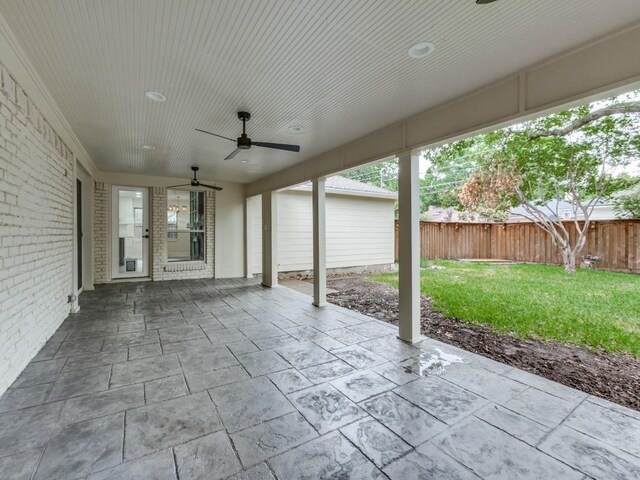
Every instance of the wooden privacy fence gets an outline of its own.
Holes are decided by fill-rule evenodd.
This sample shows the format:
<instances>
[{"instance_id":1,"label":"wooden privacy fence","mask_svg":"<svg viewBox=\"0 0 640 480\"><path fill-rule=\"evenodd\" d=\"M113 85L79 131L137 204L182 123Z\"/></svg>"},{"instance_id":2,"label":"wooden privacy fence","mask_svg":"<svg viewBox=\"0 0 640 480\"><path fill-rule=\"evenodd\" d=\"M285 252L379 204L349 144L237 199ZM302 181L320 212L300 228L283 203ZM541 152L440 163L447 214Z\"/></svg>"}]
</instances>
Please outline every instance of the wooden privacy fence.
<instances>
[{"instance_id":1,"label":"wooden privacy fence","mask_svg":"<svg viewBox=\"0 0 640 480\"><path fill-rule=\"evenodd\" d=\"M423 221L420 228L421 242L421 257L425 259L497 259L521 262L549 264L563 264L561 256L553 245L549 235L533 223L512 223L502 224L480 223L453 223ZM585 247L577 262L578 266L583 257L590 255L600 257L595 268L620 272L640 273L640 220L612 220L610 221L593 221L589 229ZM563 223L572 236L576 233L575 226L571 220ZM395 224L395 258L398 259L398 220Z\"/></svg>"}]
</instances>

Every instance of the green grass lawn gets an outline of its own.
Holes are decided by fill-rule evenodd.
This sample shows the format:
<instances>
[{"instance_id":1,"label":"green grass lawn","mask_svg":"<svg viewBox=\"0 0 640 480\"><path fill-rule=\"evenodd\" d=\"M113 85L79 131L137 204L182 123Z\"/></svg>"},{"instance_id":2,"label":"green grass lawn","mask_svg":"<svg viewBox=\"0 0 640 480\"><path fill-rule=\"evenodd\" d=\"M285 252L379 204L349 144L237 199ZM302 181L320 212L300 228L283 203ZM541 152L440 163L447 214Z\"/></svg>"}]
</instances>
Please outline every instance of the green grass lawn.
<instances>
[{"instance_id":1,"label":"green grass lawn","mask_svg":"<svg viewBox=\"0 0 640 480\"><path fill-rule=\"evenodd\" d=\"M629 274L580 269L573 275L566 274L562 267L538 265L497 265L447 261L441 261L434 264L444 268L440 270L429 269L421 271L421 292L432 298L436 309L446 315L474 323L488 324L498 331L513 333L521 337L534 337L558 340L612 352L625 351L640 357L640 276ZM394 273L371 276L372 280L398 287L398 274Z\"/></svg>"}]
</instances>

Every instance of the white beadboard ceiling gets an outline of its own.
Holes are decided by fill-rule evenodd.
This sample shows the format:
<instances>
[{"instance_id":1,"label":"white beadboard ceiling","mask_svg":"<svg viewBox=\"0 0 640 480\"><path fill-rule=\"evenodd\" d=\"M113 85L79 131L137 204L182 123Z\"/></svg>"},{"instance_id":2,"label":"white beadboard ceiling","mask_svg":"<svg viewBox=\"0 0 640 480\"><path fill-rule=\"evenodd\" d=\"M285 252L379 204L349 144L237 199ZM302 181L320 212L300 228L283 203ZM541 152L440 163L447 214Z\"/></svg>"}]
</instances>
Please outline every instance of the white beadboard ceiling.
<instances>
[{"instance_id":1,"label":"white beadboard ceiling","mask_svg":"<svg viewBox=\"0 0 640 480\"><path fill-rule=\"evenodd\" d=\"M0 10L99 170L129 173L189 177L191 164L201 166L200 178L245 183L272 173L477 88L545 58L640 19L640 0L500 0L493 5L477 6L474 0L226 0L1 0ZM235 114L240 109L253 113L247 132L256 141L301 144L302 152L297 154L255 147L227 162L222 159L236 147L230 142L193 131L197 127L235 138L242 127ZM407 48L420 41L433 42L435 53L423 59L408 58ZM159 90L169 98L165 103L153 103L143 96L146 90ZM302 125L303 133L295 134L288 130L289 125ZM155 145L153 152L142 149L143 143Z\"/></svg>"}]
</instances>

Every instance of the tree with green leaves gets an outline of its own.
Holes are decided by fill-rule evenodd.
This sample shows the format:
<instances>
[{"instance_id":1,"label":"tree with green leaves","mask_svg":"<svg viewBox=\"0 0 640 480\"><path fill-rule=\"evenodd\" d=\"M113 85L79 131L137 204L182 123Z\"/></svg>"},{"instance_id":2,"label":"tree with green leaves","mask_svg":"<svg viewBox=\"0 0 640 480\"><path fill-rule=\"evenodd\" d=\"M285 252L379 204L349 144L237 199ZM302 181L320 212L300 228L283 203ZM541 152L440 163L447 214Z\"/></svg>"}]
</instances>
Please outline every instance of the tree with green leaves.
<instances>
[{"instance_id":1,"label":"tree with green leaves","mask_svg":"<svg viewBox=\"0 0 640 480\"><path fill-rule=\"evenodd\" d=\"M424 152L424 158L427 164L427 168L420 180L420 195L421 211L426 212L430 206L458 209L460 205L457 193L460 187L468 178L475 168L474 159L468 155L458 157L455 163L444 161L443 156L446 150L440 149L435 149Z\"/></svg>"},{"instance_id":2,"label":"tree with green leaves","mask_svg":"<svg viewBox=\"0 0 640 480\"><path fill-rule=\"evenodd\" d=\"M617 218L624 219L640 219L640 179L637 179L635 188L620 192L612 198L612 204Z\"/></svg>"},{"instance_id":3,"label":"tree with green leaves","mask_svg":"<svg viewBox=\"0 0 640 480\"><path fill-rule=\"evenodd\" d=\"M389 159L389 160L373 163L356 169L341 173L344 177L383 188L393 192L398 192L398 163L396 159Z\"/></svg>"},{"instance_id":4,"label":"tree with green leaves","mask_svg":"<svg viewBox=\"0 0 640 480\"><path fill-rule=\"evenodd\" d=\"M428 165L426 172L420 177L420 197L421 211L426 212L430 206L459 208L460 203L458 198L457 191L473 170L474 166L472 157L458 161L456 165L448 165L444 163L433 163L432 160L438 157L431 150L424 154ZM341 174L345 177L365 183L378 186L394 192L398 192L398 163L396 159L392 159L358 168Z\"/></svg>"},{"instance_id":5,"label":"tree with green leaves","mask_svg":"<svg viewBox=\"0 0 640 480\"><path fill-rule=\"evenodd\" d=\"M575 272L577 259L583 250L594 207L614 192L632 186L637 180L624 173L624 168L632 161L640 158L640 91L585 105L486 134L465 139L423 152L428 168L420 183L420 200L423 213L430 206L451 207L495 221L504 221L512 208L521 205L525 212L523 216L548 233L561 254L567 272ZM371 165L345 173L347 177L397 191L398 162L394 160ZM563 201L569 202L573 211L571 217L578 235L572 235L566 227L559 210ZM621 208L631 208L635 198L631 198Z\"/></svg>"},{"instance_id":6,"label":"tree with green leaves","mask_svg":"<svg viewBox=\"0 0 640 480\"><path fill-rule=\"evenodd\" d=\"M631 180L628 175L621 175L627 165L640 154L640 91L586 105L466 140L462 147L467 151L475 151L477 168L459 192L460 201L467 210L474 212L505 212L519 204L526 210L523 216L548 233L561 254L567 272L575 272L576 262L584 247L592 213L598 202L620 189L629 187ZM558 210L563 199L572 206L572 220L577 234L571 235ZM447 155L456 150L448 146Z\"/></svg>"}]
</instances>

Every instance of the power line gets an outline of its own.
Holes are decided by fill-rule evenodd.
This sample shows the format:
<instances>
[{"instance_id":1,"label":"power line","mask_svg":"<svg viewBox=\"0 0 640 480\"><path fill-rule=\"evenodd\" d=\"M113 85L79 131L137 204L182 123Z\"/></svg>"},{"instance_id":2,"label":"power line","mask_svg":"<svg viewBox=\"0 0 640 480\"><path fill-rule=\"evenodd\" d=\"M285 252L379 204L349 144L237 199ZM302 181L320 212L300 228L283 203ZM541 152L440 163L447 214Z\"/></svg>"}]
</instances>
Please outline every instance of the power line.
<instances>
[{"instance_id":1,"label":"power line","mask_svg":"<svg viewBox=\"0 0 640 480\"><path fill-rule=\"evenodd\" d=\"M488 152L495 152L497 147L492 148L487 148L455 157L456 164L451 163L445 167L439 165L434 173L433 170L433 162L429 165L425 174L430 172L436 175L440 174L444 176L448 174L465 172L470 174L478 167L474 165L465 164L465 160L485 154ZM389 171L385 171L385 165L376 172L369 172L358 175L354 175L356 180L366 183L384 188L389 188L388 182L397 181L397 175L389 175ZM466 179L462 179L452 181L436 183L433 182L425 185L420 185L419 190L435 194L441 194L465 183ZM381 165L387 164L390 168L398 165L396 159L376 164ZM358 172L357 169L350 172ZM368 166L360 168L363 170ZM429 160L423 157L427 161Z\"/></svg>"}]
</instances>

